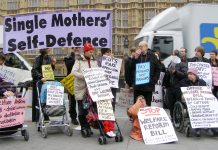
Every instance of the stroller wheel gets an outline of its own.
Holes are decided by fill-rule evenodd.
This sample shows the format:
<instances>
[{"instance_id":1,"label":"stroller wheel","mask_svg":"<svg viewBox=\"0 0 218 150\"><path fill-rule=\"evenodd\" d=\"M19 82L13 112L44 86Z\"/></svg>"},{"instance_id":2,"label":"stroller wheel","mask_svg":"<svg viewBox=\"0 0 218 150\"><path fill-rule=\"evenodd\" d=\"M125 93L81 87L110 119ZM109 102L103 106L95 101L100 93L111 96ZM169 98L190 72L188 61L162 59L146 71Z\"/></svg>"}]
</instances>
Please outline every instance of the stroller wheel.
<instances>
[{"instance_id":1,"label":"stroller wheel","mask_svg":"<svg viewBox=\"0 0 218 150\"><path fill-rule=\"evenodd\" d=\"M42 127L41 131L42 135L43 138L47 138L47 131L45 127Z\"/></svg>"},{"instance_id":2,"label":"stroller wheel","mask_svg":"<svg viewBox=\"0 0 218 150\"><path fill-rule=\"evenodd\" d=\"M22 137L23 136L24 136L24 140L27 141L29 140L29 132L25 129L23 130L21 130Z\"/></svg>"},{"instance_id":3,"label":"stroller wheel","mask_svg":"<svg viewBox=\"0 0 218 150\"><path fill-rule=\"evenodd\" d=\"M81 131L82 137L86 138L87 136L88 138L88 134L87 130L83 129Z\"/></svg>"},{"instance_id":4,"label":"stroller wheel","mask_svg":"<svg viewBox=\"0 0 218 150\"><path fill-rule=\"evenodd\" d=\"M115 137L115 142L122 142L123 140L123 136L119 133L117 133Z\"/></svg>"},{"instance_id":5,"label":"stroller wheel","mask_svg":"<svg viewBox=\"0 0 218 150\"><path fill-rule=\"evenodd\" d=\"M72 136L73 134L72 130L71 130L70 126L65 126L65 134L68 136Z\"/></svg>"},{"instance_id":6,"label":"stroller wheel","mask_svg":"<svg viewBox=\"0 0 218 150\"><path fill-rule=\"evenodd\" d=\"M98 139L99 144L102 145L107 144L107 140L106 137L100 136Z\"/></svg>"}]
</instances>

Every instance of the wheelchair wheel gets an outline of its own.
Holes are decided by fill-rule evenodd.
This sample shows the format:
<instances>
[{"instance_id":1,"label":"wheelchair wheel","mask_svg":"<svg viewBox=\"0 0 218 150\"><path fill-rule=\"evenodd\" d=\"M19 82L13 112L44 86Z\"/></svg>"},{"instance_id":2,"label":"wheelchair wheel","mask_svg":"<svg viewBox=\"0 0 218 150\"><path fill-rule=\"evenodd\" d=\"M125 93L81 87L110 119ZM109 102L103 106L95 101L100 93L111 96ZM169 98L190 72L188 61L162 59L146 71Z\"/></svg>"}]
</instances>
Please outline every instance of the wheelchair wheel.
<instances>
[{"instance_id":1,"label":"wheelchair wheel","mask_svg":"<svg viewBox=\"0 0 218 150\"><path fill-rule=\"evenodd\" d=\"M173 125L176 130L176 131L181 132L182 132L184 128L185 118L185 109L184 105L180 102L179 101L175 103L173 111Z\"/></svg>"}]
</instances>

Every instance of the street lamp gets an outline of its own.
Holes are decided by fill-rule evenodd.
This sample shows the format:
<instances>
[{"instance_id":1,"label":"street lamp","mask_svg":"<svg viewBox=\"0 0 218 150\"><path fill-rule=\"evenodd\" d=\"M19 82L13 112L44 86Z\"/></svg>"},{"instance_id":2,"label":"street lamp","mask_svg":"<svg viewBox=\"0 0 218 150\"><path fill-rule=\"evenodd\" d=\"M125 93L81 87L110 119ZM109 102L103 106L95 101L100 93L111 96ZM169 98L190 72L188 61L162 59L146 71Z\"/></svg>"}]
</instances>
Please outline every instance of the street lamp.
<instances>
[{"instance_id":1,"label":"street lamp","mask_svg":"<svg viewBox=\"0 0 218 150\"><path fill-rule=\"evenodd\" d=\"M128 41L128 36L125 36L124 39L124 46L123 44L124 48L128 48L129 40Z\"/></svg>"}]
</instances>

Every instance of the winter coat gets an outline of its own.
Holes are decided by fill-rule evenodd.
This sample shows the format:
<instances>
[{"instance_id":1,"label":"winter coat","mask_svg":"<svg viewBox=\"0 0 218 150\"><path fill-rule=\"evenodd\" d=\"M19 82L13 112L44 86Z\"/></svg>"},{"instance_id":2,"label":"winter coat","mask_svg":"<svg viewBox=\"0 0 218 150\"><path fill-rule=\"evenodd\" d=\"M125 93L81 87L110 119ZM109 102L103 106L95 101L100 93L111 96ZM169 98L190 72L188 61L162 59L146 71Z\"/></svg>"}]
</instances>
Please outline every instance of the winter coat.
<instances>
[{"instance_id":1,"label":"winter coat","mask_svg":"<svg viewBox=\"0 0 218 150\"><path fill-rule=\"evenodd\" d=\"M173 74L168 70L165 76L164 77L163 82L163 86L167 87L165 88L171 87L175 87L178 83L179 85L179 81L180 81L186 77L187 75L188 68L186 64L182 62L175 65L175 72Z\"/></svg>"},{"instance_id":2,"label":"winter coat","mask_svg":"<svg viewBox=\"0 0 218 150\"><path fill-rule=\"evenodd\" d=\"M211 60L210 58L209 61L210 65L211 63L211 67L218 67L218 63L218 59L216 59L216 63L217 65L214 65Z\"/></svg>"},{"instance_id":3,"label":"winter coat","mask_svg":"<svg viewBox=\"0 0 218 150\"><path fill-rule=\"evenodd\" d=\"M68 56L64 58L64 60L67 70L67 75L69 75L71 73L73 66L75 62L75 53L71 52L69 56L68 54Z\"/></svg>"},{"instance_id":4,"label":"winter coat","mask_svg":"<svg viewBox=\"0 0 218 150\"><path fill-rule=\"evenodd\" d=\"M131 85L133 81L132 81L134 77L132 73L131 75L131 72L132 68L131 70L132 64L131 66L132 62L132 58L130 57L129 56L125 62L125 80L128 86L130 87L133 85Z\"/></svg>"},{"instance_id":5,"label":"winter coat","mask_svg":"<svg viewBox=\"0 0 218 150\"><path fill-rule=\"evenodd\" d=\"M206 86L206 82L204 80L200 79L197 77L197 80L194 82L190 81L187 76L186 78L180 81L177 87L175 87L175 91L177 91L175 93L177 97L181 97L182 96L181 87L196 86Z\"/></svg>"},{"instance_id":6,"label":"winter coat","mask_svg":"<svg viewBox=\"0 0 218 150\"><path fill-rule=\"evenodd\" d=\"M42 79L43 78L42 73L42 65L44 65L51 64L51 57L47 55L43 57L44 56L40 55L38 57L37 56L33 65L33 67L31 71L33 80L37 82L38 81ZM54 68L54 66L52 65L53 70Z\"/></svg>"},{"instance_id":7,"label":"winter coat","mask_svg":"<svg viewBox=\"0 0 218 150\"><path fill-rule=\"evenodd\" d=\"M132 129L130 135L130 137L136 140L140 141L144 138L142 138L142 133L141 131L139 122L138 117L138 113L139 109L147 106L145 101L141 100L137 100L135 104L129 108L127 112L128 116L132 118L133 120L132 125Z\"/></svg>"},{"instance_id":8,"label":"winter coat","mask_svg":"<svg viewBox=\"0 0 218 150\"><path fill-rule=\"evenodd\" d=\"M196 57L191 58L187 59L188 62L205 62L209 63L209 60L207 58L203 57L202 56L202 60L200 60Z\"/></svg>"},{"instance_id":9,"label":"winter coat","mask_svg":"<svg viewBox=\"0 0 218 150\"><path fill-rule=\"evenodd\" d=\"M97 62L93 57L90 60L90 65L89 67L88 61L82 54L81 57L76 60L71 72L74 76L75 77L74 82L74 91L75 99L78 100L83 100L83 98L85 94L87 86L85 80L83 73L83 69L84 70L89 68L98 67Z\"/></svg>"},{"instance_id":10,"label":"winter coat","mask_svg":"<svg viewBox=\"0 0 218 150\"><path fill-rule=\"evenodd\" d=\"M134 77L131 85L134 85L134 90L144 91L149 92L151 92L155 90L155 85L157 82L159 78L161 70L161 65L158 60L156 56L155 56L153 52L148 51L146 55L141 54L138 59L132 59L132 62L131 73ZM135 85L135 76L136 68L136 64L143 63L145 62L150 62L150 82L145 84L137 85Z\"/></svg>"}]
</instances>

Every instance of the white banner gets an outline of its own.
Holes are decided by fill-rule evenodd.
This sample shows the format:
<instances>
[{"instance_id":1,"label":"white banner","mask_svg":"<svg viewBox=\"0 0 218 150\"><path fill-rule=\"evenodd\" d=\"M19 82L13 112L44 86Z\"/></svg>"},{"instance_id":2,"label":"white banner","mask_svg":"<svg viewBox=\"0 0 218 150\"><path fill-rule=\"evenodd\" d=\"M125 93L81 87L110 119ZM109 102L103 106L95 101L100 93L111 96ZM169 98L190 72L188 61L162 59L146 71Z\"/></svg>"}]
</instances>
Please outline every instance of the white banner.
<instances>
[{"instance_id":1,"label":"white banner","mask_svg":"<svg viewBox=\"0 0 218 150\"><path fill-rule=\"evenodd\" d=\"M46 105L63 105L64 95L64 87L62 86L51 85L47 85L47 96Z\"/></svg>"},{"instance_id":2,"label":"white banner","mask_svg":"<svg viewBox=\"0 0 218 150\"><path fill-rule=\"evenodd\" d=\"M138 115L140 126L142 133L144 141L144 143L148 145L153 144L158 144L171 142L175 141L179 141L178 140L171 122L167 114L163 108L155 107L147 107L143 108L140 108Z\"/></svg>"},{"instance_id":3,"label":"white banner","mask_svg":"<svg viewBox=\"0 0 218 150\"><path fill-rule=\"evenodd\" d=\"M109 81L106 78L104 70L101 68L95 67L97 68L89 68L84 70L83 72L85 79L89 92L90 95L93 101L97 101L101 100L112 99L113 97L113 93L112 95L111 89L109 85Z\"/></svg>"},{"instance_id":4,"label":"white banner","mask_svg":"<svg viewBox=\"0 0 218 150\"><path fill-rule=\"evenodd\" d=\"M192 86L190 87L181 87L182 92L186 102L188 110L192 128L211 128L218 127L218 102L214 95L212 94L211 89L208 88L210 87L202 86Z\"/></svg>"},{"instance_id":5,"label":"white banner","mask_svg":"<svg viewBox=\"0 0 218 150\"><path fill-rule=\"evenodd\" d=\"M110 86L114 88L118 88L119 86L119 81L120 71L122 63L122 59L114 58L107 56L103 56L102 58L102 62L101 66L104 70L107 77L110 83Z\"/></svg>"},{"instance_id":6,"label":"white banner","mask_svg":"<svg viewBox=\"0 0 218 150\"><path fill-rule=\"evenodd\" d=\"M212 87L212 76L211 65L209 63L201 62L188 62L188 68L192 68L193 67L197 69L198 70L198 74L199 78L204 80L207 84L208 86Z\"/></svg>"},{"instance_id":7,"label":"white banner","mask_svg":"<svg viewBox=\"0 0 218 150\"><path fill-rule=\"evenodd\" d=\"M115 121L115 118L112 105L112 100L103 100L95 102L97 103L98 115L99 120L108 120Z\"/></svg>"}]
</instances>

